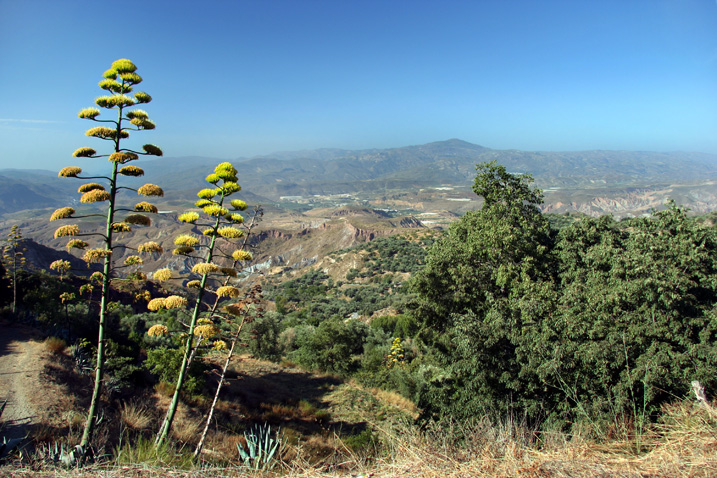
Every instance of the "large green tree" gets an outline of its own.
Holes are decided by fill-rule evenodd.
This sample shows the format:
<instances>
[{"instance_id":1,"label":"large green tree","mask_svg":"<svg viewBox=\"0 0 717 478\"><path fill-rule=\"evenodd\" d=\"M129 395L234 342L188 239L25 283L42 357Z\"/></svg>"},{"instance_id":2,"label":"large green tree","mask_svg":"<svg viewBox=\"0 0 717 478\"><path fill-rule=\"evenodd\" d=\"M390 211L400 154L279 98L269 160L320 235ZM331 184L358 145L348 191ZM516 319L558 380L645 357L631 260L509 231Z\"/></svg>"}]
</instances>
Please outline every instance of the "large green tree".
<instances>
[{"instance_id":1,"label":"large green tree","mask_svg":"<svg viewBox=\"0 0 717 478\"><path fill-rule=\"evenodd\" d=\"M526 407L524 400L529 396L532 404L536 402L536 383L528 379L522 365L528 354L530 327L545 316L554 298L550 231L548 222L539 209L542 199L541 191L531 186L532 178L528 175L510 174L503 166L491 162L478 165L473 191L484 199L482 209L468 213L450 227L446 235L429 250L426 267L416 275L412 286L419 295L414 311L424 324L423 337L435 347L437 357L446 372L430 380L433 385L423 392L422 405L428 410L462 416L493 410L505 411L508 406Z\"/></svg>"},{"instance_id":2,"label":"large green tree","mask_svg":"<svg viewBox=\"0 0 717 478\"><path fill-rule=\"evenodd\" d=\"M541 378L564 397L563 408L577 410L588 418L627 413L644 420L663 403L688 394L691 380L699 380L711 390L717 386L714 370L717 363L717 318L714 307L717 300L717 237L714 228L703 226L687 216L685 211L671 204L666 210L621 224L606 216L596 219L586 218L562 230L556 246L556 254L559 259L560 297L552 321L543 323L543 353L539 357Z\"/></svg>"}]
</instances>

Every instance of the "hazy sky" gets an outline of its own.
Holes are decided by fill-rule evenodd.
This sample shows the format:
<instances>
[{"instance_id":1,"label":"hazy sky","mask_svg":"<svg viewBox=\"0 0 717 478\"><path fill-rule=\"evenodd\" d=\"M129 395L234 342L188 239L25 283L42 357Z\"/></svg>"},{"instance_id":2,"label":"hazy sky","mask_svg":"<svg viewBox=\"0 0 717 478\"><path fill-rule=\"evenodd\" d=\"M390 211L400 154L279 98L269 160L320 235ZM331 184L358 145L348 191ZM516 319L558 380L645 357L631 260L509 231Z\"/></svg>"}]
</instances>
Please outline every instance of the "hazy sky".
<instances>
[{"instance_id":1,"label":"hazy sky","mask_svg":"<svg viewBox=\"0 0 717 478\"><path fill-rule=\"evenodd\" d=\"M155 131L134 134L129 140L160 145L168 156L202 155L228 159L277 151L331 147L351 149L397 147L455 138L497 149L549 150L610 149L717 152L717 2L713 0L474 0L470 1L366 0L246 0L164 1L0 0L0 167L55 169L80 162L70 155L79 146L105 147L100 140L83 137L91 122L76 118L76 113L104 93L96 84L114 59L131 58L145 82L140 87L155 99L144 108L158 125Z\"/></svg>"}]
</instances>

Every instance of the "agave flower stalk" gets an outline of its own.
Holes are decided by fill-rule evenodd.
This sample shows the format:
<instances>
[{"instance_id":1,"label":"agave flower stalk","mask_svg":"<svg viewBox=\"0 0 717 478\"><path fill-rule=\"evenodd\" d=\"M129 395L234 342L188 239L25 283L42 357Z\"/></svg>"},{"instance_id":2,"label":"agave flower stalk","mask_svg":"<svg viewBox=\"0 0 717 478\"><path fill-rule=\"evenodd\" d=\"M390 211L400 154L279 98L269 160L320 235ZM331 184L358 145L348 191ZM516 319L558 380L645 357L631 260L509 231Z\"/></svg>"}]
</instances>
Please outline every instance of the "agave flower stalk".
<instances>
[{"instance_id":1,"label":"agave flower stalk","mask_svg":"<svg viewBox=\"0 0 717 478\"><path fill-rule=\"evenodd\" d=\"M2 255L2 261L5 267L5 273L11 280L13 294L12 305L11 309L13 314L16 312L17 298L17 278L19 271L25 267L26 261L23 253L27 250L22 245L22 233L19 225L13 225L6 238L6 244L3 248Z\"/></svg>"},{"instance_id":2,"label":"agave flower stalk","mask_svg":"<svg viewBox=\"0 0 717 478\"><path fill-rule=\"evenodd\" d=\"M225 308L225 311L231 315L239 316L241 320L238 325L230 335L230 344L217 385L215 392L200 439L194 451L194 458L198 457L202 450L213 416L220 393L225 381L226 374L244 325L254 320L254 315L259 315L263 312L258 306L262 299L262 295L261 286L257 284L252 288L241 301L231 306ZM252 220L248 227L248 231L251 231L260 219L262 212L260 208L255 208ZM211 310L213 316L216 312L219 304L220 296L218 293ZM248 233L240 250L244 252L247 245ZM227 277L224 282L222 288L227 287L231 277ZM237 258L232 266L235 267L241 262ZM250 259L246 255L234 254L243 258Z\"/></svg>"},{"instance_id":3,"label":"agave flower stalk","mask_svg":"<svg viewBox=\"0 0 717 478\"><path fill-rule=\"evenodd\" d=\"M193 257L196 248L204 249L200 262L194 265L192 272L200 278L198 282L192 281L198 290L193 309L184 348L184 354L180 367L172 399L155 441L157 447L163 446L170 431L186 376L188 367L198 347L195 337L203 339L209 338L209 330L218 330L211 320L213 315L211 310L208 318L200 319L204 297L210 286L209 281L221 275L230 276L236 275L236 269L221 267L216 262L225 256L217 246L219 238L229 242L246 236L245 228L238 228L244 221L243 216L236 211L246 210L246 202L239 200L227 200L242 188L237 184L237 170L229 163L220 163L206 179L213 187L200 190L197 195L201 199L195 204L211 221L204 225L203 235L209 237L209 244L204 247L199 239L187 234L180 235L175 240L176 248L172 254ZM198 212L188 212L179 216L179 221L196 224L200 217ZM211 322L198 325L199 320ZM227 209L230 204L234 211Z\"/></svg>"},{"instance_id":4,"label":"agave flower stalk","mask_svg":"<svg viewBox=\"0 0 717 478\"><path fill-rule=\"evenodd\" d=\"M101 155L91 147L81 147L72 154L77 158L93 158L108 157L111 164L111 174L107 176L81 177L81 167L71 166L62 169L57 176L84 179L102 179L109 184L109 190L99 183L88 183L81 186L78 191L82 195L80 202L85 203L107 202L105 232L81 234L77 225L62 226L55 233L55 237L70 236L69 249L77 248L85 251L85 262L102 262L100 306L95 378L93 391L87 419L79 448L84 454L88 448L95 427L105 363L105 322L108 310L111 280L113 275L113 252L116 247L113 243L114 233L132 230L126 221L115 221L115 214L120 210L117 206L117 192L123 188L118 185L119 176L135 176L139 168L124 165L143 156L163 156L161 149L148 143L142 147L142 152L123 147L122 140L129 137L129 131L138 131L154 129L154 123L148 119L146 112L131 107L151 102L151 97L143 92L137 92L132 96L127 95L143 80L136 72L136 66L126 58L112 62L111 68L103 74L104 78L98 85L110 95L97 98L95 102L98 107L108 110L116 110L117 120L98 119L100 109L93 107L81 110L77 117L104 124L87 130L86 135L109 142L113 148L111 154ZM51 220L78 218L73 208L60 208L52 215ZM99 235L103 244L98 248L89 248L89 244L75 237ZM153 185L145 185L145 194L139 189L140 194L158 196L163 195L161 189Z\"/></svg>"}]
</instances>

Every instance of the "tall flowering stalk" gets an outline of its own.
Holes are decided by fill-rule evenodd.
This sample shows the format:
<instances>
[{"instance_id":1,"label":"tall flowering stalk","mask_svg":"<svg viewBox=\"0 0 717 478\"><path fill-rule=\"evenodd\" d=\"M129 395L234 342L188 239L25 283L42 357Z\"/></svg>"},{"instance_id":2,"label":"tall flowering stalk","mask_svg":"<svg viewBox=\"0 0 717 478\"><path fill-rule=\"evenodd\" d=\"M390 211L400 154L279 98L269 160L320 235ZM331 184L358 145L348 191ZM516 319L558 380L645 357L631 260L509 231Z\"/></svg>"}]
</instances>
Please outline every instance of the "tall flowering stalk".
<instances>
[{"instance_id":1,"label":"tall flowering stalk","mask_svg":"<svg viewBox=\"0 0 717 478\"><path fill-rule=\"evenodd\" d=\"M82 455L86 452L93 433L97 415L105 362L105 349L104 330L108 307L111 281L118 267L133 267L143 263L139 255L128 256L122 266L114 266L113 253L118 246L113 244L114 234L131 231L132 225L150 225L150 219L142 213L156 213L158 208L147 202L140 202L130 209L117 207L117 193L123 189L134 191L143 196L163 196L163 190L154 184L146 184L138 189L120 186L117 179L121 176L138 177L144 174L142 169L129 163L136 161L141 156L163 156L162 150L155 145L146 144L138 151L124 147L122 141L128 138L131 131L153 130L156 126L142 109L133 109L136 105L149 103L152 98L147 93L139 92L129 95L143 79L135 72L137 68L130 60L121 59L112 63L111 67L104 74L98 86L109 94L98 97L94 102L99 108L116 111L116 119L98 119L101 110L94 107L86 108L79 112L78 117L101 124L87 130L86 135L106 141L110 145L112 153L99 155L95 149L88 147L79 148L72 155L78 158L95 158L108 157L112 174L108 176L82 177L82 168L75 166L66 167L59 172L59 177L70 177L88 180L92 179L103 180L108 186L93 182L86 183L79 187L80 202L88 204L106 202L106 214L92 214L78 216L72 207L59 208L52 215L50 221L95 216L106 217L105 233L97 232L83 233L77 224L60 226L55 232L55 238L69 236L68 250L78 249L84 251L83 258L88 264L98 262L103 264L102 271L92 275L102 283L101 292L95 378L91 402L80 446ZM138 252L150 253L161 252L161 247L151 241L138 247ZM70 269L68 261L56 261L50 266L62 274ZM79 237L99 238L99 247L94 247ZM129 212L120 221L114 216L121 212Z\"/></svg>"},{"instance_id":2,"label":"tall flowering stalk","mask_svg":"<svg viewBox=\"0 0 717 478\"><path fill-rule=\"evenodd\" d=\"M251 253L245 250L247 235L261 213L257 208L249 226L244 225L244 216L239 212L247 209L246 202L237 199L229 200L230 196L240 191L241 187L237 183L237 170L229 163L220 163L206 179L212 187L199 190L196 205L203 213L201 224L199 212L192 211L179 215L180 221L201 226L204 239L188 234L182 234L175 238L173 254L192 258L199 261L193 266L192 273L197 279L187 282L187 287L198 289L184 347L184 353L171 402L155 442L157 447L163 446L171 428L189 365L200 344L219 336L221 331L217 324L219 318L217 312L221 299L237 299L242 293L239 289L228 284L232 277L236 277L238 264L252 259ZM214 304L203 314L203 301L207 292L213 292L217 295ZM149 302L148 307L155 310L166 307L168 298L156 298ZM169 280L173 273L168 269L161 269L154 274L154 280ZM159 325L149 330L148 334L156 336L168 332L166 327ZM219 340L213 343L218 349L227 344ZM218 282L223 284L214 291L211 284Z\"/></svg>"},{"instance_id":3,"label":"tall flowering stalk","mask_svg":"<svg viewBox=\"0 0 717 478\"><path fill-rule=\"evenodd\" d=\"M17 278L19 271L25 267L26 261L23 252L27 250L22 245L22 233L19 225L13 225L6 238L6 243L3 249L2 261L5 267L6 276L11 280L11 287L13 291L12 312L14 314L16 310L17 300Z\"/></svg>"}]
</instances>

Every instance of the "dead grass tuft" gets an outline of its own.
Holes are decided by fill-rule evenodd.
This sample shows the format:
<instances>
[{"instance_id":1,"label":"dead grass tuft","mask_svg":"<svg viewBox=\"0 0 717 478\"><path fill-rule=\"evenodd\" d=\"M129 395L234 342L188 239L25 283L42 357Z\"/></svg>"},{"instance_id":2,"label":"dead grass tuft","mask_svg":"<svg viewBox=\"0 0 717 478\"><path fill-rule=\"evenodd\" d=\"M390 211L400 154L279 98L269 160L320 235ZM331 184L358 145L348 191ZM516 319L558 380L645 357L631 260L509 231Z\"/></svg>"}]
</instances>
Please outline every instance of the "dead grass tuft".
<instances>
[{"instance_id":1,"label":"dead grass tuft","mask_svg":"<svg viewBox=\"0 0 717 478\"><path fill-rule=\"evenodd\" d=\"M135 430L143 430L148 428L152 422L152 414L146 406L133 402L124 402L120 409L120 416L123 424L129 428Z\"/></svg>"},{"instance_id":2,"label":"dead grass tuft","mask_svg":"<svg viewBox=\"0 0 717 478\"><path fill-rule=\"evenodd\" d=\"M66 342L62 339L55 337L48 337L44 342L44 346L46 350L56 355L63 354L67 348Z\"/></svg>"}]
</instances>

